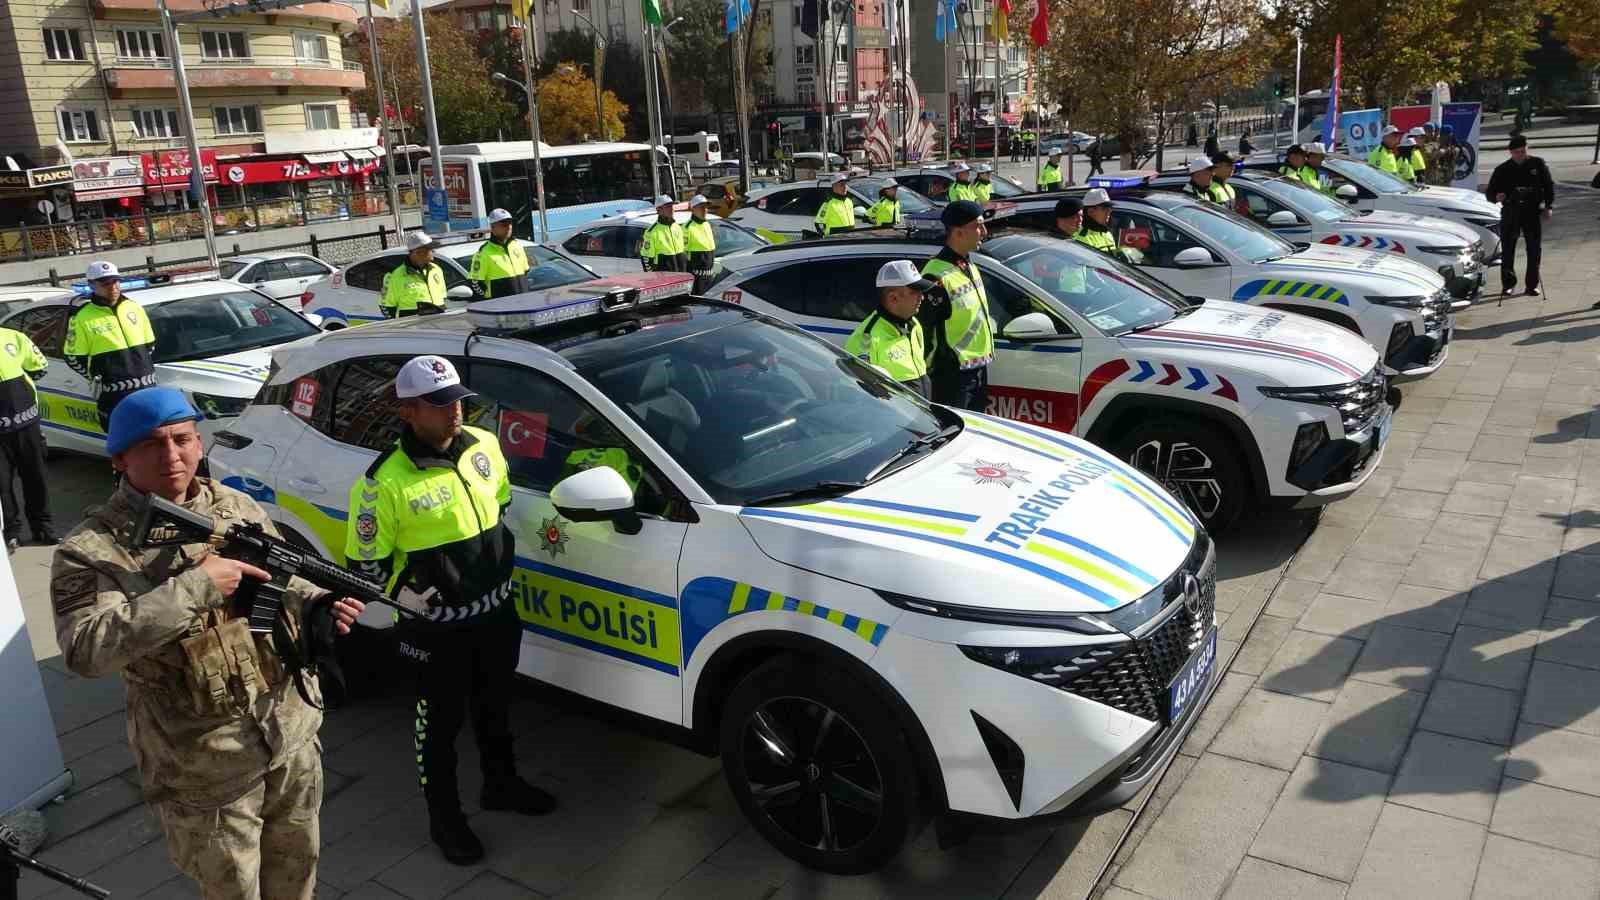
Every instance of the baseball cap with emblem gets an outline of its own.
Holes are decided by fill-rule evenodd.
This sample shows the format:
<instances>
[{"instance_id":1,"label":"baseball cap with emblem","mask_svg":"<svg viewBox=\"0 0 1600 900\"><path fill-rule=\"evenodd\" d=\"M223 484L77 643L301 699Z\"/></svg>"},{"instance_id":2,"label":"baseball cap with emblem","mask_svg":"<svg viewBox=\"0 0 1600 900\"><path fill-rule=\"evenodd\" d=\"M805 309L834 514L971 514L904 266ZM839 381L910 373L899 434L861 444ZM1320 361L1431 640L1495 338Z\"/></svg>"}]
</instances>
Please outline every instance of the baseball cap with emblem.
<instances>
[{"instance_id":1,"label":"baseball cap with emblem","mask_svg":"<svg viewBox=\"0 0 1600 900\"><path fill-rule=\"evenodd\" d=\"M406 233L406 246L408 251L413 251L422 248L432 246L434 242L431 236L425 232L420 230L417 230Z\"/></svg>"},{"instance_id":2,"label":"baseball cap with emblem","mask_svg":"<svg viewBox=\"0 0 1600 900\"><path fill-rule=\"evenodd\" d=\"M837 172L832 175L829 180L830 186L847 182L849 177L847 173L841 172Z\"/></svg>"},{"instance_id":3,"label":"baseball cap with emblem","mask_svg":"<svg viewBox=\"0 0 1600 900\"><path fill-rule=\"evenodd\" d=\"M1084 195L1082 203L1083 207L1087 208L1099 206L1109 206L1112 202L1108 194L1104 189L1098 188L1094 188L1087 191Z\"/></svg>"},{"instance_id":4,"label":"baseball cap with emblem","mask_svg":"<svg viewBox=\"0 0 1600 900\"><path fill-rule=\"evenodd\" d=\"M476 394L464 387L454 366L445 358L434 355L423 355L414 358L402 365L395 379L396 396L402 400L415 398L436 406L442 406Z\"/></svg>"},{"instance_id":5,"label":"baseball cap with emblem","mask_svg":"<svg viewBox=\"0 0 1600 900\"><path fill-rule=\"evenodd\" d=\"M937 283L923 276L911 261L904 260L894 260L883 265L879 270L876 277L876 288L895 287L910 287L924 293L934 288Z\"/></svg>"},{"instance_id":6,"label":"baseball cap with emblem","mask_svg":"<svg viewBox=\"0 0 1600 900\"><path fill-rule=\"evenodd\" d=\"M94 261L87 266L85 274L87 280L94 281L106 278L119 278L120 274L116 266L108 261Z\"/></svg>"},{"instance_id":7,"label":"baseball cap with emblem","mask_svg":"<svg viewBox=\"0 0 1600 900\"><path fill-rule=\"evenodd\" d=\"M119 402L110 415L107 429L106 450L109 455L118 455L145 438L157 428L182 422L199 421L202 417L181 391L170 387L152 386L130 393Z\"/></svg>"},{"instance_id":8,"label":"baseball cap with emblem","mask_svg":"<svg viewBox=\"0 0 1600 900\"><path fill-rule=\"evenodd\" d=\"M1214 164L1208 157L1202 156L1197 156L1189 159L1187 166L1189 173L1193 174L1210 170Z\"/></svg>"},{"instance_id":9,"label":"baseball cap with emblem","mask_svg":"<svg viewBox=\"0 0 1600 900\"><path fill-rule=\"evenodd\" d=\"M1409 137L1420 137L1425 135L1424 129L1420 126L1414 126L1405 133Z\"/></svg>"},{"instance_id":10,"label":"baseball cap with emblem","mask_svg":"<svg viewBox=\"0 0 1600 900\"><path fill-rule=\"evenodd\" d=\"M1401 133L1399 128L1391 124L1385 126L1382 130L1380 137L1384 137L1393 134L1397 134Z\"/></svg>"},{"instance_id":11,"label":"baseball cap with emblem","mask_svg":"<svg viewBox=\"0 0 1600 900\"><path fill-rule=\"evenodd\" d=\"M1319 141L1317 142L1312 142L1306 146L1305 150L1308 155L1326 155L1326 146Z\"/></svg>"},{"instance_id":12,"label":"baseball cap with emblem","mask_svg":"<svg viewBox=\"0 0 1600 900\"><path fill-rule=\"evenodd\" d=\"M941 222L947 229L963 226L982 219L984 212L983 207L974 201L965 200L948 203L941 213Z\"/></svg>"},{"instance_id":13,"label":"baseball cap with emblem","mask_svg":"<svg viewBox=\"0 0 1600 900\"><path fill-rule=\"evenodd\" d=\"M971 171L971 167L966 162L957 162L950 167L950 171L955 174L958 174Z\"/></svg>"},{"instance_id":14,"label":"baseball cap with emblem","mask_svg":"<svg viewBox=\"0 0 1600 900\"><path fill-rule=\"evenodd\" d=\"M493 225L502 222L509 222L513 221L513 217L510 212L502 208L498 208L491 211L488 218L489 224Z\"/></svg>"},{"instance_id":15,"label":"baseball cap with emblem","mask_svg":"<svg viewBox=\"0 0 1600 900\"><path fill-rule=\"evenodd\" d=\"M708 205L709 201L707 197L702 194L697 193L690 199L689 204L691 209L704 205Z\"/></svg>"}]
</instances>

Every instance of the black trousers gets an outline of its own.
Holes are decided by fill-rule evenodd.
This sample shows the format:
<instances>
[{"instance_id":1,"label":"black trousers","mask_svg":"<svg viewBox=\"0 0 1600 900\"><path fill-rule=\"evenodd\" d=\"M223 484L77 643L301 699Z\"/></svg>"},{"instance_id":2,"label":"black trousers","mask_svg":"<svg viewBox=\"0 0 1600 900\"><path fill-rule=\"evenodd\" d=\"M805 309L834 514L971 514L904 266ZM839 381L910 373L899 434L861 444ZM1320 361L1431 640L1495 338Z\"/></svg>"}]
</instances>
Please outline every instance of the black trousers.
<instances>
[{"instance_id":1,"label":"black trousers","mask_svg":"<svg viewBox=\"0 0 1600 900\"><path fill-rule=\"evenodd\" d=\"M1524 240L1527 260L1524 284L1529 290L1540 285L1540 263L1542 255L1542 216L1536 205L1525 207L1507 205L1502 206L1501 227L1502 254L1501 275L1503 291L1510 291L1517 283L1515 264L1516 247L1519 236Z\"/></svg>"},{"instance_id":2,"label":"black trousers","mask_svg":"<svg viewBox=\"0 0 1600 900\"><path fill-rule=\"evenodd\" d=\"M415 737L419 777L430 810L457 811L460 807L455 740L469 711L486 781L514 774L515 767L508 708L520 647L521 628L513 608L509 605L460 624L406 623L401 630L402 652L416 662L418 673Z\"/></svg>"},{"instance_id":3,"label":"black trousers","mask_svg":"<svg viewBox=\"0 0 1600 900\"><path fill-rule=\"evenodd\" d=\"M945 371L933 376L933 401L947 406L979 412L986 412L988 399L988 366L981 366L972 369L962 370L957 369Z\"/></svg>"},{"instance_id":4,"label":"black trousers","mask_svg":"<svg viewBox=\"0 0 1600 900\"><path fill-rule=\"evenodd\" d=\"M21 538L24 518L35 535L50 530L52 522L45 471L45 444L39 422L36 420L23 428L0 435L0 503L4 509L3 533L6 540ZM19 506L14 485L20 479L24 501Z\"/></svg>"}]
</instances>

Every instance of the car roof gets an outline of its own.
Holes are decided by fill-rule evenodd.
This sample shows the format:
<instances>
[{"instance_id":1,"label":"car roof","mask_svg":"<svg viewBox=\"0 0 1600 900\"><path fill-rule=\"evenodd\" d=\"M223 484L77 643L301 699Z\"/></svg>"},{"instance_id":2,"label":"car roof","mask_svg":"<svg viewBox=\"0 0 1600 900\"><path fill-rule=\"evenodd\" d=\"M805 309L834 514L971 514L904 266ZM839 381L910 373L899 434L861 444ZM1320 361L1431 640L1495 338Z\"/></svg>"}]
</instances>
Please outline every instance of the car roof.
<instances>
[{"instance_id":1,"label":"car roof","mask_svg":"<svg viewBox=\"0 0 1600 900\"><path fill-rule=\"evenodd\" d=\"M292 258L304 258L322 262L319 258L307 253L296 251L261 251L229 257L223 262L236 262L248 264L268 260Z\"/></svg>"},{"instance_id":2,"label":"car roof","mask_svg":"<svg viewBox=\"0 0 1600 900\"><path fill-rule=\"evenodd\" d=\"M212 279L203 281L196 281L134 289L124 292L126 296L144 306L156 305L172 301L231 293L248 293L263 297L265 295L230 280ZM75 293L43 298L43 302L56 303L79 301L80 296Z\"/></svg>"},{"instance_id":3,"label":"car roof","mask_svg":"<svg viewBox=\"0 0 1600 900\"><path fill-rule=\"evenodd\" d=\"M655 220L657 216L655 209L627 211L619 215L597 220L580 227L577 233L583 233L595 228L622 225L646 224ZM676 221L685 221L692 215L688 209L675 209L674 216ZM723 217L708 212L707 217L708 221L722 221Z\"/></svg>"}]
</instances>

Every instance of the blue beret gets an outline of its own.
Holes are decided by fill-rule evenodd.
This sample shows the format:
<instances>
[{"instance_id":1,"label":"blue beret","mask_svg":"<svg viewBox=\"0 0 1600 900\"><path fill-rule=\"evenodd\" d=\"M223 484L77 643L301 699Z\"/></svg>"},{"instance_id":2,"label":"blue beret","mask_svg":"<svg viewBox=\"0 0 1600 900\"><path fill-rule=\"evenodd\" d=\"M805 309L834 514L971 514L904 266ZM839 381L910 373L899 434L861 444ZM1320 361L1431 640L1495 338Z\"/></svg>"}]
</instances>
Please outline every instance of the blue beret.
<instances>
[{"instance_id":1,"label":"blue beret","mask_svg":"<svg viewBox=\"0 0 1600 900\"><path fill-rule=\"evenodd\" d=\"M197 421L202 418L181 391L169 387L154 386L141 389L130 394L118 403L110 417L105 448L110 455L121 453L159 427L186 421Z\"/></svg>"}]
</instances>

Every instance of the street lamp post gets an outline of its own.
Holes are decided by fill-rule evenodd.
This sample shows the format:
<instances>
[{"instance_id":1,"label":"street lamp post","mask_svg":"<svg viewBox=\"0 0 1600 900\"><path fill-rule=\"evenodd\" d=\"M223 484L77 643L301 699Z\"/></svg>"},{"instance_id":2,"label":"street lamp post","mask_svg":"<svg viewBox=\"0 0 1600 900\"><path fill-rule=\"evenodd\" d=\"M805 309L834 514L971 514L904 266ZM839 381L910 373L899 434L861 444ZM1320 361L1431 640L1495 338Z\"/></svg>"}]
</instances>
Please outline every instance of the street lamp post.
<instances>
[{"instance_id":1,"label":"street lamp post","mask_svg":"<svg viewBox=\"0 0 1600 900\"><path fill-rule=\"evenodd\" d=\"M674 116L671 111L672 105L672 95L666 67L664 63L667 50L665 37L670 35L673 28L684 21L684 17L679 16L661 26L661 34L664 38L656 43L652 63L655 68L658 88L658 113L663 117L660 130L669 160L675 165L675 142L665 140L669 137L665 124L672 121L675 126Z\"/></svg>"},{"instance_id":2,"label":"street lamp post","mask_svg":"<svg viewBox=\"0 0 1600 900\"><path fill-rule=\"evenodd\" d=\"M603 76L598 65L596 65L594 74L597 137L602 141L609 141L609 135L604 123L601 80ZM595 59L599 61L607 46L607 42L601 35L600 31L592 20L574 7L570 10L574 16L583 20L591 29L595 51Z\"/></svg>"},{"instance_id":3,"label":"street lamp post","mask_svg":"<svg viewBox=\"0 0 1600 900\"><path fill-rule=\"evenodd\" d=\"M157 0L158 9L165 33L165 38L171 54L175 85L185 126L185 134L190 167L190 190L201 217L209 264L214 270L218 265L214 225L212 221L195 121L182 53L175 22L164 0Z\"/></svg>"}]
</instances>

